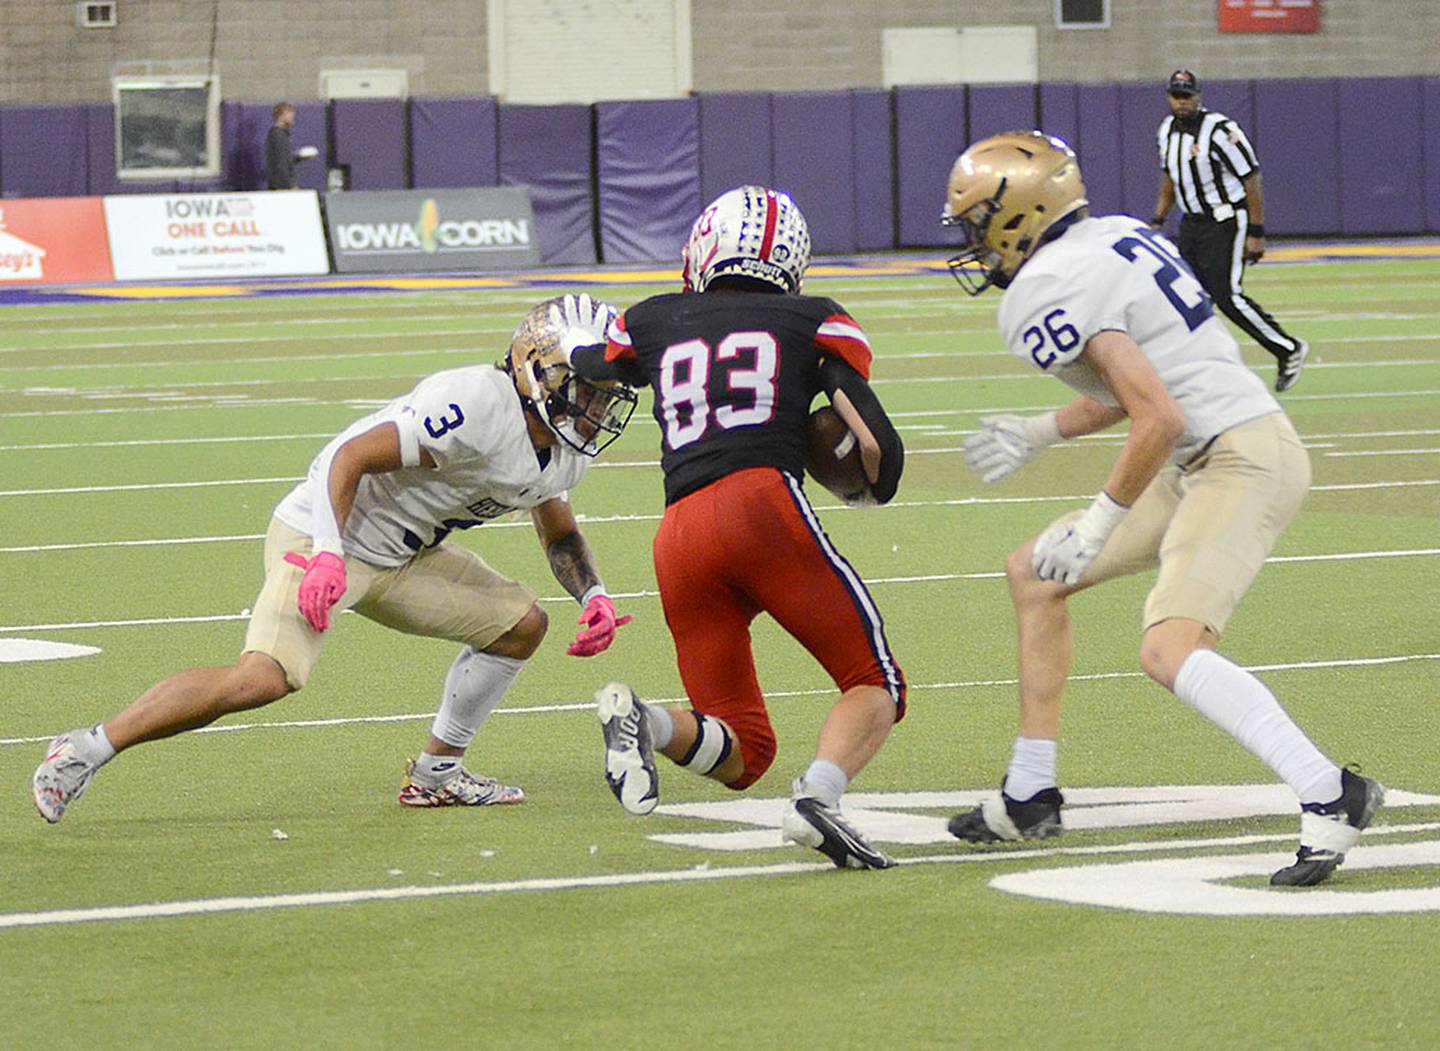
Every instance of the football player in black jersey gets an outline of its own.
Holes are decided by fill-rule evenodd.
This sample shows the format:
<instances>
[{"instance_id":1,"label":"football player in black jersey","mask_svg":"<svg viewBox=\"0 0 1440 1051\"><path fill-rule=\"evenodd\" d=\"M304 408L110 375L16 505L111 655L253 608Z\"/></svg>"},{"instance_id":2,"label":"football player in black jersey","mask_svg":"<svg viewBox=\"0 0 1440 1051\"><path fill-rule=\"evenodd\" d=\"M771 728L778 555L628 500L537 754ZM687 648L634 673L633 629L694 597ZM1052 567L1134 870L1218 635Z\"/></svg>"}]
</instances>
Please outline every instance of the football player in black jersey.
<instances>
[{"instance_id":1,"label":"football player in black jersey","mask_svg":"<svg viewBox=\"0 0 1440 1051\"><path fill-rule=\"evenodd\" d=\"M826 668L841 693L820 731L816 757L796 784L781 826L786 839L820 850L840 867L883 868L894 864L841 816L839 800L849 783L874 756L905 709L906 682L889 644L880 613L860 577L828 539L803 489L807 417L816 394L825 391L860 443L870 483L868 502L886 503L896 492L903 464L903 445L867 382L871 350L861 327L833 300L798 294L811 249L805 220L788 194L749 185L722 194L695 222L683 254L685 292L655 296L632 307L609 325L602 345L595 325L576 324L567 341L577 374L653 387L655 417L661 428L666 511L654 541L655 566L665 615L676 645L679 668L693 710L642 703L625 683L610 683L596 694L605 735L607 781L624 808L648 814L658 802L654 749L686 768L738 790L753 784L771 765L777 745L755 670L748 626L766 611Z\"/></svg>"}]
</instances>

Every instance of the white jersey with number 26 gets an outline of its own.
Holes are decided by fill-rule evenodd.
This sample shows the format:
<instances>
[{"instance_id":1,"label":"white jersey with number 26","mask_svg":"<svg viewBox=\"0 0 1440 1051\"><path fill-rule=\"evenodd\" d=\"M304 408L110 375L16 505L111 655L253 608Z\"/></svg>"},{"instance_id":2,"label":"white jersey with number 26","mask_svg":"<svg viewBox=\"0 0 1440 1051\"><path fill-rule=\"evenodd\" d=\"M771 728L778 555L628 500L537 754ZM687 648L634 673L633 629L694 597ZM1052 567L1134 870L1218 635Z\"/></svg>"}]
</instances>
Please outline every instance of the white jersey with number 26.
<instances>
[{"instance_id":1,"label":"white jersey with number 26","mask_svg":"<svg viewBox=\"0 0 1440 1051\"><path fill-rule=\"evenodd\" d=\"M589 459L560 442L551 447L543 467L531 441L520 402L509 375L492 366L472 366L436 373L424 379L410 392L345 429L313 461L308 476L275 508L275 516L296 530L313 535L314 493L338 446L382 423L393 422L399 431L403 467L392 472L363 475L342 534L345 554L379 566L399 566L455 529L474 526L516 510L533 508L553 498L564 498L589 467ZM428 449L437 467L419 466L419 449Z\"/></svg>"},{"instance_id":2,"label":"white jersey with number 26","mask_svg":"<svg viewBox=\"0 0 1440 1051\"><path fill-rule=\"evenodd\" d=\"M1081 352L1096 333L1111 330L1126 332L1140 347L1185 417L1185 431L1174 450L1173 461L1184 464L1218 433L1281 409L1260 378L1243 363L1237 344L1214 310L1208 296L1172 244L1137 218L1119 215L1080 219L1055 240L1042 246L1019 271L1000 302L998 322L1006 344L1017 357L1065 382L1076 391L1112 407L1118 403Z\"/></svg>"}]
</instances>

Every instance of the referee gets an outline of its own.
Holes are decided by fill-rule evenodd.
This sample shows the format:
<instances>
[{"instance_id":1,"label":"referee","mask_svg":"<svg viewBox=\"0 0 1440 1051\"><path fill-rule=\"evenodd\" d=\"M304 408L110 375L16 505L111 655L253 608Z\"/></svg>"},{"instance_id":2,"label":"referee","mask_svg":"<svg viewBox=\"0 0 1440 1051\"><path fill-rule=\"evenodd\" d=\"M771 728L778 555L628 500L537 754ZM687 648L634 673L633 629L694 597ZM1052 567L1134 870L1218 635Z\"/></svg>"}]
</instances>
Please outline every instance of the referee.
<instances>
[{"instance_id":1,"label":"referee","mask_svg":"<svg viewBox=\"0 0 1440 1051\"><path fill-rule=\"evenodd\" d=\"M1276 392L1284 392L1296 383L1309 348L1307 342L1290 335L1242 289L1244 266L1262 259L1266 249L1261 175L1253 148L1239 126L1223 114L1202 108L1198 80L1192 72L1182 69L1173 72L1166 87L1171 114L1158 127L1158 142L1161 170L1158 200L1149 225L1159 229L1173 204L1178 204L1183 214L1178 239L1180 253L1224 314L1277 359Z\"/></svg>"}]
</instances>

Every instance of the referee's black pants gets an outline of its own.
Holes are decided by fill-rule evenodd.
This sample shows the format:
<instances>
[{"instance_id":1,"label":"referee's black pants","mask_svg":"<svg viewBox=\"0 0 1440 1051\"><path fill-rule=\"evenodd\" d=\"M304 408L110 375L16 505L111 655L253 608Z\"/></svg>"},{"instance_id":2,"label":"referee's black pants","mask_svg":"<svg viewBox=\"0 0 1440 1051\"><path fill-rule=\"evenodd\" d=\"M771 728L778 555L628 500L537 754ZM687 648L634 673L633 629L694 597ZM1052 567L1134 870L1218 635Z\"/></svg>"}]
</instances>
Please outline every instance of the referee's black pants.
<instances>
[{"instance_id":1,"label":"referee's black pants","mask_svg":"<svg viewBox=\"0 0 1440 1051\"><path fill-rule=\"evenodd\" d=\"M1188 215L1182 217L1179 231L1178 246L1181 256L1190 266L1219 309L1235 324L1279 360L1297 348L1299 341L1285 332L1272 316L1244 292L1242 285L1245 266L1243 252L1247 223L1243 215L1222 221Z\"/></svg>"}]
</instances>

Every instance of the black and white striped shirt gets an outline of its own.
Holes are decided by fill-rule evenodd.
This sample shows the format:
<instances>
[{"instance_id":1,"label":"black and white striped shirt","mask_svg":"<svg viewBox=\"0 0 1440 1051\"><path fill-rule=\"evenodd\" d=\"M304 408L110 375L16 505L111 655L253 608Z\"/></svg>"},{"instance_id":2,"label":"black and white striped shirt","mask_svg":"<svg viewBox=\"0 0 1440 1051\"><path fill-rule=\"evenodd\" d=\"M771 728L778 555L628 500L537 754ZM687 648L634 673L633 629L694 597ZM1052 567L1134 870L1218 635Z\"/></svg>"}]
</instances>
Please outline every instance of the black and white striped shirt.
<instances>
[{"instance_id":1,"label":"black and white striped shirt","mask_svg":"<svg viewBox=\"0 0 1440 1051\"><path fill-rule=\"evenodd\" d=\"M1160 125L1157 138L1161 166L1174 184L1177 202L1185 214L1223 221L1231 219L1246 200L1242 179L1258 170L1258 161L1251 145L1239 126L1223 114L1202 109L1184 127L1172 116L1165 118Z\"/></svg>"}]
</instances>

